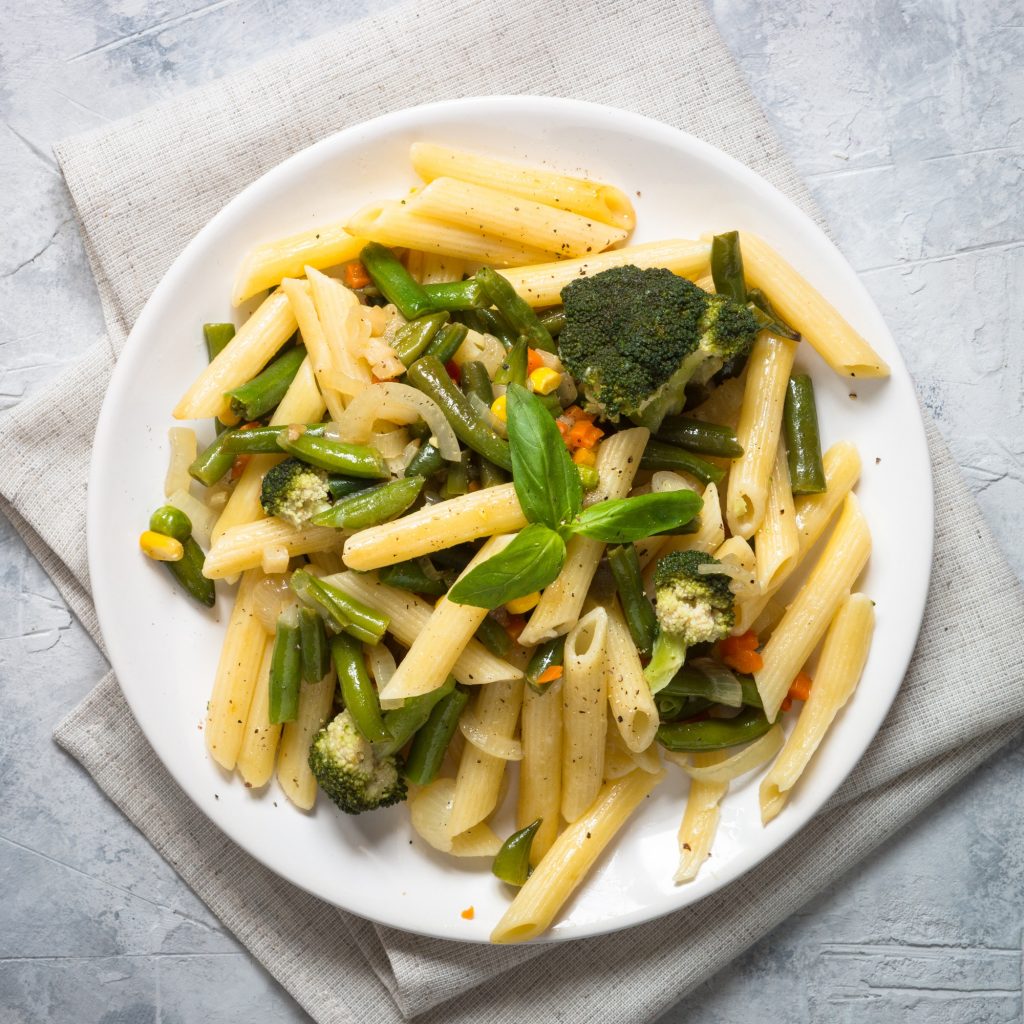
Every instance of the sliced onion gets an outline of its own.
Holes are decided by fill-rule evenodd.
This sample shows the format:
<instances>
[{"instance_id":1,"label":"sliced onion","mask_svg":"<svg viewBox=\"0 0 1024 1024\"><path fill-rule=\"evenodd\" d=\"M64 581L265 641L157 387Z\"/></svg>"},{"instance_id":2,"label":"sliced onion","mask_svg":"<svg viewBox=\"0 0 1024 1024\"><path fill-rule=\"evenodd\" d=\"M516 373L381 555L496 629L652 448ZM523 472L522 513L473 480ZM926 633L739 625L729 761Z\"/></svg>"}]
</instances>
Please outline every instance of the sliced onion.
<instances>
[{"instance_id":1,"label":"sliced onion","mask_svg":"<svg viewBox=\"0 0 1024 1024\"><path fill-rule=\"evenodd\" d=\"M372 434L374 423L379 420L405 425L410 424L421 418L427 423L443 457L450 461L460 461L460 451L456 435L438 405L422 392L406 384L389 382L368 386L349 403L337 425L338 438L351 443L366 443Z\"/></svg>"},{"instance_id":2,"label":"sliced onion","mask_svg":"<svg viewBox=\"0 0 1024 1024\"><path fill-rule=\"evenodd\" d=\"M469 401L474 411L485 424L501 437L508 438L507 424L494 414L488 404L476 394L469 394Z\"/></svg>"},{"instance_id":3,"label":"sliced onion","mask_svg":"<svg viewBox=\"0 0 1024 1024\"><path fill-rule=\"evenodd\" d=\"M683 490L689 490L699 494L703 494L703 490L692 486L679 474L673 471L659 470L652 475L651 482L651 488L654 493L662 493Z\"/></svg>"},{"instance_id":4,"label":"sliced onion","mask_svg":"<svg viewBox=\"0 0 1024 1024\"><path fill-rule=\"evenodd\" d=\"M257 583L253 591L253 604L254 612L261 625L268 634L275 634L277 619L285 608L296 603L296 598L286 579L280 576L266 578Z\"/></svg>"},{"instance_id":5,"label":"sliced onion","mask_svg":"<svg viewBox=\"0 0 1024 1024\"><path fill-rule=\"evenodd\" d=\"M500 759L508 761L520 761L523 756L522 747L520 741L500 736L483 728L473 714L467 713L462 716L459 721L459 729L463 736L478 749Z\"/></svg>"},{"instance_id":6,"label":"sliced onion","mask_svg":"<svg viewBox=\"0 0 1024 1024\"><path fill-rule=\"evenodd\" d=\"M197 438L193 429L185 427L171 427L168 432L169 448L170 448L168 468L165 480L164 494L168 497L178 491L188 491L192 479L189 473L189 467L197 457Z\"/></svg>"},{"instance_id":7,"label":"sliced onion","mask_svg":"<svg viewBox=\"0 0 1024 1024\"><path fill-rule=\"evenodd\" d=\"M711 685L709 699L716 703L721 704L727 707L737 708L742 705L742 686L732 671L711 659L703 658L692 661L689 665L699 671L707 678Z\"/></svg>"},{"instance_id":8,"label":"sliced onion","mask_svg":"<svg viewBox=\"0 0 1024 1024\"><path fill-rule=\"evenodd\" d=\"M479 361L484 365L492 378L504 361L506 351L498 339L488 334L482 334L470 329L465 340L455 354L454 361L461 366L464 362Z\"/></svg>"},{"instance_id":9,"label":"sliced onion","mask_svg":"<svg viewBox=\"0 0 1024 1024\"><path fill-rule=\"evenodd\" d=\"M692 764L684 764L684 770L696 781L716 783L726 783L761 766L774 757L782 747L784 742L784 734L781 725L777 723L764 735L724 760L712 765L698 767Z\"/></svg>"},{"instance_id":10,"label":"sliced onion","mask_svg":"<svg viewBox=\"0 0 1024 1024\"><path fill-rule=\"evenodd\" d=\"M209 507L203 502L192 495L185 488L175 491L167 497L167 503L177 508L188 516L192 524L192 534L202 548L209 549L213 530L219 517L219 513Z\"/></svg>"},{"instance_id":11,"label":"sliced onion","mask_svg":"<svg viewBox=\"0 0 1024 1024\"><path fill-rule=\"evenodd\" d=\"M384 459L393 459L401 455L409 442L408 432L401 428L388 431L374 432L370 435L368 443L378 451Z\"/></svg>"},{"instance_id":12,"label":"sliced onion","mask_svg":"<svg viewBox=\"0 0 1024 1024\"><path fill-rule=\"evenodd\" d=\"M367 667L376 685L378 692L382 691L387 685L397 670L395 657L386 644L378 644L364 648ZM382 700L381 705L385 710L395 707L400 707L404 702L404 697L391 701Z\"/></svg>"},{"instance_id":13,"label":"sliced onion","mask_svg":"<svg viewBox=\"0 0 1024 1024\"><path fill-rule=\"evenodd\" d=\"M362 351L374 374L378 379L385 380L403 375L406 367L397 356L393 348L383 338L369 337L366 342Z\"/></svg>"}]
</instances>

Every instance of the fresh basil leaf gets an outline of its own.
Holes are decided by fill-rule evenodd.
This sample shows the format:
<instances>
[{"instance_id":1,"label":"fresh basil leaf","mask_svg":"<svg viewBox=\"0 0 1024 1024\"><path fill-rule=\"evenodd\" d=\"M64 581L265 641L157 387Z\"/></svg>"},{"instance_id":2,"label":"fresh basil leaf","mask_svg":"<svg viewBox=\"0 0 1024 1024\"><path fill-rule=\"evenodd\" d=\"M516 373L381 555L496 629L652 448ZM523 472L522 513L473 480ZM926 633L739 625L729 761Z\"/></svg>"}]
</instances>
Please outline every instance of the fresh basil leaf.
<instances>
[{"instance_id":1,"label":"fresh basil leaf","mask_svg":"<svg viewBox=\"0 0 1024 1024\"><path fill-rule=\"evenodd\" d=\"M512 383L508 388L506 407L514 486L525 517L532 523L540 523L554 530L575 517L582 507L582 487L578 471L571 458L551 415L537 398L524 388Z\"/></svg>"},{"instance_id":2,"label":"fresh basil leaf","mask_svg":"<svg viewBox=\"0 0 1024 1024\"><path fill-rule=\"evenodd\" d=\"M457 581L447 595L453 603L491 609L544 588L558 576L564 562L566 552L565 543L559 534L540 524L533 524L522 530L505 549L479 565Z\"/></svg>"},{"instance_id":3,"label":"fresh basil leaf","mask_svg":"<svg viewBox=\"0 0 1024 1024\"><path fill-rule=\"evenodd\" d=\"M690 490L678 490L599 502L584 510L571 528L574 533L609 543L626 543L635 542L653 535L682 526L699 513L703 503L701 497Z\"/></svg>"}]
</instances>

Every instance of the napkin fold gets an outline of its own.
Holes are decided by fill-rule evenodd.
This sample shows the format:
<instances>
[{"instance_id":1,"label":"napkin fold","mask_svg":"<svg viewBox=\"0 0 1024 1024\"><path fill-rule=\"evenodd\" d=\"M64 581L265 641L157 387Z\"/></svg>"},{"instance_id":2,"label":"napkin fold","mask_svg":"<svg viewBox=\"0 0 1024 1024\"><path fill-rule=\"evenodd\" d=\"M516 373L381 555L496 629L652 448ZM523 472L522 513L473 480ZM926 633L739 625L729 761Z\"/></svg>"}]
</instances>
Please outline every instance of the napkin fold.
<instances>
[{"instance_id":1,"label":"napkin fold","mask_svg":"<svg viewBox=\"0 0 1024 1024\"><path fill-rule=\"evenodd\" d=\"M227 840L177 788L143 737L110 673L54 734L216 914L316 1020L323 1022L458 1022L651 1021L837 878L1024 729L1024 692L1010 684L1018 668L1016 640L1024 626L1024 594L996 547L933 424L927 423L936 498L936 555L928 607L912 664L890 715L869 752L819 816L772 857L724 890L682 911L629 932L551 947L495 948L430 939L394 931L343 913L282 881ZM564 10L541 0L489 6L469 0L438 0L397 6L199 90L58 146L57 154L75 204L110 332L58 381L2 418L0 510L9 517L95 640L103 645L91 600L83 540L89 455L98 412L116 357L147 296L192 235L244 186L292 153L325 135L383 112L438 98L494 93L559 95L594 100L644 113L701 136L758 171L814 217L817 213L699 0L595 0L567 31ZM999 680L1000 686L964 688L964 678Z\"/></svg>"}]
</instances>

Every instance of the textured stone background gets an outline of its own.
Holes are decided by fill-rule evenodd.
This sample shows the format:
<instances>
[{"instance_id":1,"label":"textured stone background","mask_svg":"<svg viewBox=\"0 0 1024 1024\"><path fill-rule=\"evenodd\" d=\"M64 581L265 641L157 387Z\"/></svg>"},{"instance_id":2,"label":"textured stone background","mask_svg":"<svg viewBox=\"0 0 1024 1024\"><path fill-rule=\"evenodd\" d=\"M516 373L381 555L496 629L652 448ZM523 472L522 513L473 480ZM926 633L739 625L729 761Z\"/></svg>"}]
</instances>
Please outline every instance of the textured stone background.
<instances>
[{"instance_id":1,"label":"textured stone background","mask_svg":"<svg viewBox=\"0 0 1024 1024\"><path fill-rule=\"evenodd\" d=\"M1012 564L1024 573L1019 537L1024 489L1024 206L1021 197L1024 126L1024 7L1020 1L968 0L839 3L835 0L715 0L719 27L829 219L842 249L860 272L900 341L924 403L935 415ZM218 924L79 769L52 745L49 731L102 674L103 662L8 524L0 522L0 985L0 1019L18 1024L257 1021L274 1024L308 1019ZM849 1022L1006 1022L1022 1020L1022 915L1024 911L1024 749L1000 757L865 864L665 1017L664 1024L759 1024L765 1020ZM102 331L100 311L65 189L49 151L54 140L142 108L382 5L364 0L39 0L32 4L6 4L0 44L0 113L3 119L0 268L0 408L14 405L54 376ZM1010 685L1021 680L965 680L965 685Z\"/></svg>"}]
</instances>

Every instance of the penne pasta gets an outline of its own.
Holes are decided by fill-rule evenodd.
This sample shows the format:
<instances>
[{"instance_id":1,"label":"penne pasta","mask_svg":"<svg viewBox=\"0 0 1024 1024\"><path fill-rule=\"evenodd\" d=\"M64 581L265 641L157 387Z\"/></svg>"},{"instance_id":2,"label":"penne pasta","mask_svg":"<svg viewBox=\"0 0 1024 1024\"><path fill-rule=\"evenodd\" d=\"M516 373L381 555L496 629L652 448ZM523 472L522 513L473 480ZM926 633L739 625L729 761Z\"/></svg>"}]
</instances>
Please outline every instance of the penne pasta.
<instances>
[{"instance_id":1,"label":"penne pasta","mask_svg":"<svg viewBox=\"0 0 1024 1024\"><path fill-rule=\"evenodd\" d=\"M539 692L530 687L524 687L521 720L521 738L523 757L520 767L519 786L516 814L516 830L524 828L539 818L541 823L534 837L530 853L530 862L534 867L548 851L558 835L561 804L563 681L559 678Z\"/></svg>"},{"instance_id":2,"label":"penne pasta","mask_svg":"<svg viewBox=\"0 0 1024 1024\"><path fill-rule=\"evenodd\" d=\"M339 548L346 534L334 528L313 526L295 527L282 519L267 518L229 528L216 541L206 557L202 573L210 579L222 579L261 565L267 548L282 548L291 556Z\"/></svg>"},{"instance_id":3,"label":"penne pasta","mask_svg":"<svg viewBox=\"0 0 1024 1024\"><path fill-rule=\"evenodd\" d=\"M374 377L360 355L364 354L372 329L371 321L363 316L363 308L354 292L336 280L321 273L310 265L305 270L315 310L326 348L324 355L326 365L359 384L368 385Z\"/></svg>"},{"instance_id":4,"label":"penne pasta","mask_svg":"<svg viewBox=\"0 0 1024 1024\"><path fill-rule=\"evenodd\" d=\"M331 671L316 683L302 683L297 718L284 724L281 736L277 764L277 780L282 789L294 805L304 810L311 810L316 800L317 784L309 765L309 752L313 737L330 721L336 682L335 674Z\"/></svg>"},{"instance_id":5,"label":"penne pasta","mask_svg":"<svg viewBox=\"0 0 1024 1024\"><path fill-rule=\"evenodd\" d=\"M330 372L340 368L336 366L313 301L310 283L304 280L286 278L281 285L291 307L307 350L309 360L317 380L318 386L332 419L338 421L344 410L344 403L339 393L329 383Z\"/></svg>"},{"instance_id":6,"label":"penne pasta","mask_svg":"<svg viewBox=\"0 0 1024 1024\"><path fill-rule=\"evenodd\" d=\"M728 782L720 782L691 780L685 812L678 833L680 861L673 879L677 884L693 881L710 855L711 848L720 820L720 803L728 789ZM709 767L728 759L728 750L693 754L692 761L695 766Z\"/></svg>"},{"instance_id":7,"label":"penne pasta","mask_svg":"<svg viewBox=\"0 0 1024 1024\"><path fill-rule=\"evenodd\" d=\"M260 788L268 783L273 775L274 763L282 729L281 723L271 723L269 719L269 676L273 652L273 642L267 642L265 647L245 725L241 747L239 751L236 768L248 788Z\"/></svg>"},{"instance_id":8,"label":"penne pasta","mask_svg":"<svg viewBox=\"0 0 1024 1024\"><path fill-rule=\"evenodd\" d=\"M786 578L791 572L799 551L799 537L785 447L781 440L777 446L775 462L769 481L765 515L755 534L755 546L757 570L757 581L762 593L767 593L777 587L777 580Z\"/></svg>"},{"instance_id":9,"label":"penne pasta","mask_svg":"<svg viewBox=\"0 0 1024 1024\"><path fill-rule=\"evenodd\" d=\"M714 482L710 482L704 489L702 496L703 504L700 514L698 528L696 533L665 537L662 543L648 547L650 541L637 545L641 565L645 568L661 557L673 551L697 550L712 554L725 541L725 531L718 488ZM641 545L646 549L641 552Z\"/></svg>"},{"instance_id":10,"label":"penne pasta","mask_svg":"<svg viewBox=\"0 0 1024 1024\"><path fill-rule=\"evenodd\" d=\"M606 666L608 697L613 720L627 748L633 752L643 752L653 743L660 720L653 696L644 677L640 658L617 600L613 599L608 607L607 648Z\"/></svg>"}]
</instances>

